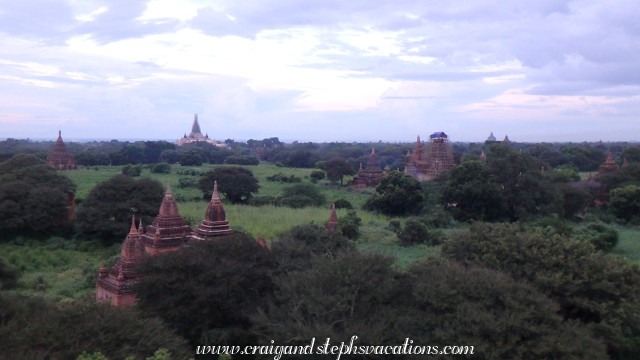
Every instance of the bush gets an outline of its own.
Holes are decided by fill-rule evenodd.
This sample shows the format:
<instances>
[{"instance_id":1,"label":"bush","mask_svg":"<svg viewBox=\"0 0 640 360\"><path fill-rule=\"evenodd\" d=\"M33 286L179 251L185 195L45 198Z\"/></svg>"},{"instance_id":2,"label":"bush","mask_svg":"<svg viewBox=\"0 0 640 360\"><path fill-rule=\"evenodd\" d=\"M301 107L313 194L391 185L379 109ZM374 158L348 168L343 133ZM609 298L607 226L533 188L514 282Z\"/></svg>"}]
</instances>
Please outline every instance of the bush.
<instances>
[{"instance_id":1,"label":"bush","mask_svg":"<svg viewBox=\"0 0 640 360\"><path fill-rule=\"evenodd\" d=\"M122 169L122 170L121 174L133 177L137 177L141 175L142 170L142 166L140 165L135 165L127 164L129 165L125 165Z\"/></svg>"},{"instance_id":2,"label":"bush","mask_svg":"<svg viewBox=\"0 0 640 360\"><path fill-rule=\"evenodd\" d=\"M405 215L419 212L422 206L423 199L422 188L420 182L411 176L407 174L396 171L392 171L387 177L383 178L376 188L375 193L365 202L364 209L372 211L378 211L387 215Z\"/></svg>"},{"instance_id":3,"label":"bush","mask_svg":"<svg viewBox=\"0 0 640 360\"><path fill-rule=\"evenodd\" d=\"M283 189L283 193L279 200L279 203L284 206L295 208L300 208L308 206L321 206L326 202L324 195L320 192L316 186L309 184L297 184Z\"/></svg>"},{"instance_id":4,"label":"bush","mask_svg":"<svg viewBox=\"0 0 640 360\"><path fill-rule=\"evenodd\" d=\"M310 175L310 178L317 181L322 180L326 177L326 173L322 170L313 170Z\"/></svg>"},{"instance_id":5,"label":"bush","mask_svg":"<svg viewBox=\"0 0 640 360\"><path fill-rule=\"evenodd\" d=\"M442 231L438 230L431 230L422 222L420 218L410 218L405 222L405 226L396 233L403 247L412 246L418 244L425 244L431 246L439 245L443 243L446 237Z\"/></svg>"},{"instance_id":6,"label":"bush","mask_svg":"<svg viewBox=\"0 0 640 360\"><path fill-rule=\"evenodd\" d=\"M335 205L336 209L353 209L353 208L352 204L348 201L342 198L337 200L333 203Z\"/></svg>"},{"instance_id":7,"label":"bush","mask_svg":"<svg viewBox=\"0 0 640 360\"><path fill-rule=\"evenodd\" d=\"M360 236L359 227L361 223L361 219L357 216L355 211L349 211L346 215L339 217L339 229L343 235L350 239L356 239Z\"/></svg>"},{"instance_id":8,"label":"bush","mask_svg":"<svg viewBox=\"0 0 640 360\"><path fill-rule=\"evenodd\" d=\"M178 187L181 188L197 187L197 183L195 179L191 178L183 177L184 178L179 178L178 183Z\"/></svg>"},{"instance_id":9,"label":"bush","mask_svg":"<svg viewBox=\"0 0 640 360\"><path fill-rule=\"evenodd\" d=\"M619 238L618 232L614 229L607 226L601 223L593 223L583 227L577 228L574 233L573 237L591 242L596 249L608 252L612 250L617 245Z\"/></svg>"},{"instance_id":10,"label":"bush","mask_svg":"<svg viewBox=\"0 0 640 360\"><path fill-rule=\"evenodd\" d=\"M284 164L282 162L278 161L273 164L277 167L284 167Z\"/></svg>"},{"instance_id":11,"label":"bush","mask_svg":"<svg viewBox=\"0 0 640 360\"><path fill-rule=\"evenodd\" d=\"M226 164L247 165L258 165L259 163L259 159L254 155L232 155L225 158L224 163Z\"/></svg>"},{"instance_id":12,"label":"bush","mask_svg":"<svg viewBox=\"0 0 640 360\"><path fill-rule=\"evenodd\" d=\"M268 181L284 183L298 183L302 182L302 179L293 175L291 175L287 176L281 173L278 173L273 175L266 178Z\"/></svg>"},{"instance_id":13,"label":"bush","mask_svg":"<svg viewBox=\"0 0 640 360\"><path fill-rule=\"evenodd\" d=\"M171 171L171 165L167 163L158 163L151 168L151 172L154 173L160 173L169 174Z\"/></svg>"},{"instance_id":14,"label":"bush","mask_svg":"<svg viewBox=\"0 0 640 360\"><path fill-rule=\"evenodd\" d=\"M218 167L204 174L199 181L199 188L203 191L205 200L210 200L214 186L214 182L218 182L218 189L220 193L224 194L227 200L235 204L248 202L251 198L253 194L257 192L259 188L258 181L250 170L240 167Z\"/></svg>"},{"instance_id":15,"label":"bush","mask_svg":"<svg viewBox=\"0 0 640 360\"><path fill-rule=\"evenodd\" d=\"M0 290L6 290L14 288L17 284L18 279L20 276L20 272L7 264L6 264L2 258L0 258Z\"/></svg>"}]
</instances>

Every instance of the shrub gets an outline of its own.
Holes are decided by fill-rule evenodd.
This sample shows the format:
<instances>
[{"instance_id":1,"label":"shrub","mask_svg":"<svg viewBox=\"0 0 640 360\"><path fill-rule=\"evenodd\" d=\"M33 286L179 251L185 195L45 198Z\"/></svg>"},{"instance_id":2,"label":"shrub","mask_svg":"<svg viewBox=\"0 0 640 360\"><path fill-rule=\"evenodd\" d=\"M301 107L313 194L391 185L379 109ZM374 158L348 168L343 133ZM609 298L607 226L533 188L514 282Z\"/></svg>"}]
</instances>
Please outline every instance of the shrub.
<instances>
[{"instance_id":1,"label":"shrub","mask_svg":"<svg viewBox=\"0 0 640 360\"><path fill-rule=\"evenodd\" d=\"M353 209L353 208L352 204L348 201L342 198L337 200L333 203L335 205L336 209Z\"/></svg>"},{"instance_id":2,"label":"shrub","mask_svg":"<svg viewBox=\"0 0 640 360\"><path fill-rule=\"evenodd\" d=\"M439 245L443 243L446 237L442 231L438 230L431 230L422 222L420 218L410 218L405 222L405 226L397 232L397 234L402 246L410 246L418 244L425 244L431 246Z\"/></svg>"},{"instance_id":3,"label":"shrub","mask_svg":"<svg viewBox=\"0 0 640 360\"><path fill-rule=\"evenodd\" d=\"M308 206L321 206L326 202L324 195L320 192L316 186L309 184L297 184L290 187L284 188L282 196L280 198L279 203L284 206L295 208L300 208Z\"/></svg>"},{"instance_id":4,"label":"shrub","mask_svg":"<svg viewBox=\"0 0 640 360\"><path fill-rule=\"evenodd\" d=\"M151 172L154 173L160 173L169 174L171 171L171 165L167 163L158 163L151 168Z\"/></svg>"},{"instance_id":5,"label":"shrub","mask_svg":"<svg viewBox=\"0 0 640 360\"><path fill-rule=\"evenodd\" d=\"M391 215L404 215L419 212L422 206L423 199L422 188L420 182L411 176L407 174L396 171L392 171L387 177L383 178L376 188L375 193L365 202L364 209L372 211L378 211L384 214Z\"/></svg>"},{"instance_id":6,"label":"shrub","mask_svg":"<svg viewBox=\"0 0 640 360\"><path fill-rule=\"evenodd\" d=\"M355 211L349 211L346 215L339 217L339 229L343 235L350 239L356 239L360 236L359 227L361 223L361 219L357 216Z\"/></svg>"},{"instance_id":7,"label":"shrub","mask_svg":"<svg viewBox=\"0 0 640 360\"><path fill-rule=\"evenodd\" d=\"M247 165L258 165L259 163L259 159L254 155L232 155L225 158L224 163L226 164Z\"/></svg>"},{"instance_id":8,"label":"shrub","mask_svg":"<svg viewBox=\"0 0 640 360\"><path fill-rule=\"evenodd\" d=\"M178 183L178 187L180 188L197 187L197 183L195 179L191 178L183 177L184 178L179 178Z\"/></svg>"},{"instance_id":9,"label":"shrub","mask_svg":"<svg viewBox=\"0 0 640 360\"><path fill-rule=\"evenodd\" d=\"M310 175L310 178L317 181L322 180L326 177L326 173L322 170L313 170Z\"/></svg>"},{"instance_id":10,"label":"shrub","mask_svg":"<svg viewBox=\"0 0 640 360\"><path fill-rule=\"evenodd\" d=\"M284 183L298 183L302 182L302 179L294 175L290 175L288 176L281 173L278 173L273 175L266 178L268 181Z\"/></svg>"},{"instance_id":11,"label":"shrub","mask_svg":"<svg viewBox=\"0 0 640 360\"><path fill-rule=\"evenodd\" d=\"M601 223L592 223L585 227L581 227L575 230L574 237L579 239L586 240L592 243L596 249L608 252L612 250L617 245L619 238L618 232L616 230Z\"/></svg>"},{"instance_id":12,"label":"shrub","mask_svg":"<svg viewBox=\"0 0 640 360\"><path fill-rule=\"evenodd\" d=\"M278 204L278 200L276 197L272 196L256 196L258 197L253 197L249 200L248 204L254 206L259 206L276 205Z\"/></svg>"}]
</instances>

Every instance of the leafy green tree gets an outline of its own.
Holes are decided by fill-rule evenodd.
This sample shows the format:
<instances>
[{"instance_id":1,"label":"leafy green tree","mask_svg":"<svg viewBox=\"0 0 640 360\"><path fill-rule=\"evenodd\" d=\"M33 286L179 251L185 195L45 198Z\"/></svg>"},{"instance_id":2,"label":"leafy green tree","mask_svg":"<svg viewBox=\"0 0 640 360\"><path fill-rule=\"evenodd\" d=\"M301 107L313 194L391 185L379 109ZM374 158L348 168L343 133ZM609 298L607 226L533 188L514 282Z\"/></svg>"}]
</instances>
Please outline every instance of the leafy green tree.
<instances>
[{"instance_id":1,"label":"leafy green tree","mask_svg":"<svg viewBox=\"0 0 640 360\"><path fill-rule=\"evenodd\" d=\"M284 188L279 201L280 205L296 208L300 208L308 206L322 206L326 201L325 196L319 191L317 187L311 184L296 184L292 186Z\"/></svg>"},{"instance_id":2,"label":"leafy green tree","mask_svg":"<svg viewBox=\"0 0 640 360\"><path fill-rule=\"evenodd\" d=\"M626 148L622 151L621 158L626 161L630 163L640 163L640 146L631 146Z\"/></svg>"},{"instance_id":3,"label":"leafy green tree","mask_svg":"<svg viewBox=\"0 0 640 360\"><path fill-rule=\"evenodd\" d=\"M258 165L259 163L259 159L254 155L232 155L227 157L226 157L224 161L225 164L248 165Z\"/></svg>"},{"instance_id":4,"label":"leafy green tree","mask_svg":"<svg viewBox=\"0 0 640 360\"><path fill-rule=\"evenodd\" d=\"M493 359L536 358L567 358L598 359L607 358L603 345L594 338L585 327L565 323L557 313L557 306L533 287L514 281L504 274L476 267L470 268L447 262L434 263L416 266L406 273L400 273L392 268L393 259L378 254L346 252L333 257L314 257L303 269L281 273L275 280L277 285L273 300L265 303L253 317L254 329L262 343L276 342L291 345L307 345L312 337L348 342L352 335L357 335L356 345L402 344L407 337L419 344L474 344L474 354ZM374 356L357 355L365 359L379 358Z\"/></svg>"},{"instance_id":5,"label":"leafy green tree","mask_svg":"<svg viewBox=\"0 0 640 360\"><path fill-rule=\"evenodd\" d=\"M599 149L583 145L568 145L563 147L559 150L564 154L565 154L572 165L576 167L581 171L597 171L601 165L605 160L606 154Z\"/></svg>"},{"instance_id":6,"label":"leafy green tree","mask_svg":"<svg viewBox=\"0 0 640 360\"><path fill-rule=\"evenodd\" d=\"M579 239L569 239L561 236L546 233L542 230L521 231L517 225L496 225L492 226L482 223L476 223L467 231L458 233L442 246L442 253L446 258L479 265L509 273L516 281L528 281L560 304L560 313L567 321L578 320L593 328L596 336L604 341L608 348L609 354L614 358L626 358L640 351L640 270L598 251L587 241Z\"/></svg>"},{"instance_id":7,"label":"leafy green tree","mask_svg":"<svg viewBox=\"0 0 640 360\"><path fill-rule=\"evenodd\" d=\"M549 215L558 211L558 196L555 189L549 181L543 176L541 163L530 155L516 151L507 144L498 143L490 145L487 151L487 165L498 183L503 197L506 201L506 212L512 221L524 219L531 217Z\"/></svg>"},{"instance_id":8,"label":"leafy green tree","mask_svg":"<svg viewBox=\"0 0 640 360\"><path fill-rule=\"evenodd\" d=\"M122 169L122 174L125 175L133 177L137 177L141 175L142 170L142 166L140 165L135 165L127 164L129 165L125 165Z\"/></svg>"},{"instance_id":9,"label":"leafy green tree","mask_svg":"<svg viewBox=\"0 0 640 360\"><path fill-rule=\"evenodd\" d=\"M433 230L428 228L421 218L412 217L412 218L407 219L403 228L397 230L397 236L402 246L410 246L418 244L425 244L431 246L439 245L445 241L445 234L440 230Z\"/></svg>"},{"instance_id":10,"label":"leafy green tree","mask_svg":"<svg viewBox=\"0 0 640 360\"><path fill-rule=\"evenodd\" d=\"M324 168L327 177L330 181L335 182L339 181L341 186L345 175L353 175L356 173L352 166L348 164L345 160L340 158L336 158L328 161L324 164Z\"/></svg>"},{"instance_id":11,"label":"leafy green tree","mask_svg":"<svg viewBox=\"0 0 640 360\"><path fill-rule=\"evenodd\" d=\"M224 194L227 200L235 204L240 203L246 203L259 189L258 181L250 170L240 167L234 167L222 166L209 171L202 176L199 181L199 188L204 194L204 199L209 199L212 194L215 180L218 184L218 189L220 193Z\"/></svg>"},{"instance_id":12,"label":"leafy green tree","mask_svg":"<svg viewBox=\"0 0 640 360\"><path fill-rule=\"evenodd\" d=\"M591 242L594 247L598 250L601 250L605 252L609 252L617 245L619 238L618 232L616 230L601 223L588 224L586 227L581 227L574 230L573 237Z\"/></svg>"},{"instance_id":13,"label":"leafy green tree","mask_svg":"<svg viewBox=\"0 0 640 360\"><path fill-rule=\"evenodd\" d=\"M76 221L81 234L86 237L96 237L108 243L121 242L130 227L131 215L141 216L144 223L151 223L157 214L164 195L164 188L158 181L147 178L135 179L125 175L118 175L99 184L92 189L87 197L79 206Z\"/></svg>"},{"instance_id":14,"label":"leafy green tree","mask_svg":"<svg viewBox=\"0 0 640 360\"><path fill-rule=\"evenodd\" d=\"M137 359L152 356L157 349L164 348L171 352L174 359L189 359L193 353L188 347L185 340L170 330L168 326L157 318L146 318L133 308L118 308L102 304L97 304L94 298L72 303L56 304L35 296L24 296L0 291L0 337L2 341L0 348L0 359L76 359L85 352L92 353L100 352L105 357L111 359L124 359L131 355Z\"/></svg>"},{"instance_id":15,"label":"leafy green tree","mask_svg":"<svg viewBox=\"0 0 640 360\"><path fill-rule=\"evenodd\" d=\"M614 189L610 193L611 208L617 217L628 221L635 217L638 218L640 213L640 186L636 185L629 185Z\"/></svg>"},{"instance_id":16,"label":"leafy green tree","mask_svg":"<svg viewBox=\"0 0 640 360\"><path fill-rule=\"evenodd\" d=\"M191 150L181 154L180 160L180 164L183 166L201 166L203 162L202 158L195 150Z\"/></svg>"},{"instance_id":17,"label":"leafy green tree","mask_svg":"<svg viewBox=\"0 0 640 360\"><path fill-rule=\"evenodd\" d=\"M169 163L163 162L164 163L159 163L153 166L151 170L152 173L156 173L169 174L171 171L171 166Z\"/></svg>"},{"instance_id":18,"label":"leafy green tree","mask_svg":"<svg viewBox=\"0 0 640 360\"><path fill-rule=\"evenodd\" d=\"M248 235L236 233L215 240L193 243L173 253L151 257L142 265L140 271L145 275L135 286L138 302L137 307L148 314L160 317L176 331L188 339L193 346L204 344L255 345L255 341L248 332L251 322L246 315L269 295L273 287L270 274L274 264L271 254Z\"/></svg>"},{"instance_id":19,"label":"leafy green tree","mask_svg":"<svg viewBox=\"0 0 640 360\"><path fill-rule=\"evenodd\" d=\"M480 161L466 161L450 170L442 190L442 201L450 208L455 219L464 221L471 220L479 220L494 221L504 219L508 217L507 210L507 200L501 187L497 176L484 164Z\"/></svg>"},{"instance_id":20,"label":"leafy green tree","mask_svg":"<svg viewBox=\"0 0 640 360\"><path fill-rule=\"evenodd\" d=\"M0 163L0 228L4 236L10 236L20 233L38 235L44 235L67 230L69 226L69 198L75 192L75 185L65 176L61 175L52 167L45 162L32 155L26 155L22 154Z\"/></svg>"},{"instance_id":21,"label":"leafy green tree","mask_svg":"<svg viewBox=\"0 0 640 360\"><path fill-rule=\"evenodd\" d=\"M376 188L375 193L365 202L364 209L372 211L378 211L384 214L391 215L405 215L419 212L423 204L423 196L420 182L415 179L411 176L397 171L392 171L388 176L383 178Z\"/></svg>"},{"instance_id":22,"label":"leafy green tree","mask_svg":"<svg viewBox=\"0 0 640 360\"><path fill-rule=\"evenodd\" d=\"M322 170L313 170L310 175L310 178L317 181L322 180L326 177L326 173Z\"/></svg>"},{"instance_id":23,"label":"leafy green tree","mask_svg":"<svg viewBox=\"0 0 640 360\"><path fill-rule=\"evenodd\" d=\"M355 211L350 211L338 219L339 224L338 225L340 230L343 235L350 239L357 239L360 235L359 229L361 222L361 218L358 217Z\"/></svg>"}]
</instances>

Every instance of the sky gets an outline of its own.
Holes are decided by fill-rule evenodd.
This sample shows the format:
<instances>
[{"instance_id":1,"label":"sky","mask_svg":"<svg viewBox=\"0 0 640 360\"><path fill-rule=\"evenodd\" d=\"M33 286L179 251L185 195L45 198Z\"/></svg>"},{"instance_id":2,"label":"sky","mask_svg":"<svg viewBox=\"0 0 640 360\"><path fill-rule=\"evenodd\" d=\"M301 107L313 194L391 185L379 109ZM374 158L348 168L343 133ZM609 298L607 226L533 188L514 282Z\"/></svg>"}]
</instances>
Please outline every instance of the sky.
<instances>
[{"instance_id":1,"label":"sky","mask_svg":"<svg viewBox=\"0 0 640 360\"><path fill-rule=\"evenodd\" d=\"M55 139L60 129L64 139L176 139L189 132L196 113L203 133L216 140L234 139L238 141L274 137L289 141L376 141L409 142L437 131L445 131L452 141L484 141L492 131L499 140L507 134L512 141L640 141L640 8L636 0L535 0L375 0L216 0L0 0L0 138Z\"/></svg>"}]
</instances>

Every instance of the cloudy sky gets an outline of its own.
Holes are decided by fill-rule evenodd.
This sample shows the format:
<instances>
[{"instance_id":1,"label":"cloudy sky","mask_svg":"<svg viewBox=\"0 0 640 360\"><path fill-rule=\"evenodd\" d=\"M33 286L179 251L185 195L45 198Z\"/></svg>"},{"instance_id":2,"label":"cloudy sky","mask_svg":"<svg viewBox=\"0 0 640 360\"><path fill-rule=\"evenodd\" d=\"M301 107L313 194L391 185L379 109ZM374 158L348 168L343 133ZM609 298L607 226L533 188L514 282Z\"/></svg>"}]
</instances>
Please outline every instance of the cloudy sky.
<instances>
[{"instance_id":1,"label":"cloudy sky","mask_svg":"<svg viewBox=\"0 0 640 360\"><path fill-rule=\"evenodd\" d=\"M194 113L198 113L202 131L217 140L275 137L287 140L316 141L412 141L418 135L425 137L436 131L445 131L453 141L483 141L492 130L499 139L508 134L513 141L639 141L640 135L640 8L636 0L535 0L375 0L218 0L0 0L0 138L55 138L60 128L65 139L175 139L190 131Z\"/></svg>"}]
</instances>

